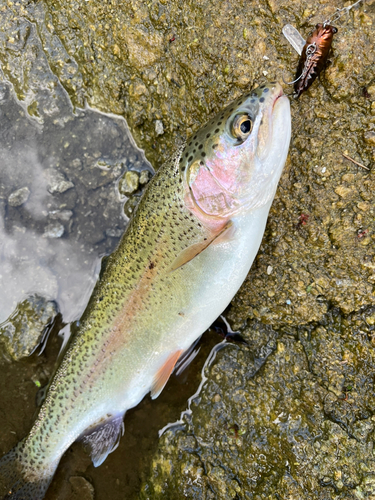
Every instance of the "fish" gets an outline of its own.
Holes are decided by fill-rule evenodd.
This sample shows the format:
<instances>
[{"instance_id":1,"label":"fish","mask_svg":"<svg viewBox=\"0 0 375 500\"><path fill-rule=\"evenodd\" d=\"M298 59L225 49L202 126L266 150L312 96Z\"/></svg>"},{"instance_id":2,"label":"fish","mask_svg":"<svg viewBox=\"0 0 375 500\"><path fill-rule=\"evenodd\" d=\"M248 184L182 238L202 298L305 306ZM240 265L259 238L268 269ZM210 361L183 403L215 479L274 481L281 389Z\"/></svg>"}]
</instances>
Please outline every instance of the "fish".
<instances>
[{"instance_id":1,"label":"fish","mask_svg":"<svg viewBox=\"0 0 375 500\"><path fill-rule=\"evenodd\" d=\"M305 91L309 88L326 65L332 43L333 37L337 32L337 28L329 24L318 23L316 26L314 31L310 33L303 48L299 61L294 82L295 97L298 98Z\"/></svg>"},{"instance_id":2,"label":"fish","mask_svg":"<svg viewBox=\"0 0 375 500\"><path fill-rule=\"evenodd\" d=\"M290 104L279 83L271 82L261 85L233 101L177 149L158 171L147 187L117 249L109 256L104 270L95 287L79 326L50 384L47 394L29 434L0 460L0 498L15 500L41 500L45 495L62 455L74 441L81 440L91 455L94 466L99 466L116 446L123 431L123 421L126 411L135 406L149 393L154 400L162 391L179 359L228 305L246 277L260 245L269 212L288 153L291 133Z\"/></svg>"}]
</instances>

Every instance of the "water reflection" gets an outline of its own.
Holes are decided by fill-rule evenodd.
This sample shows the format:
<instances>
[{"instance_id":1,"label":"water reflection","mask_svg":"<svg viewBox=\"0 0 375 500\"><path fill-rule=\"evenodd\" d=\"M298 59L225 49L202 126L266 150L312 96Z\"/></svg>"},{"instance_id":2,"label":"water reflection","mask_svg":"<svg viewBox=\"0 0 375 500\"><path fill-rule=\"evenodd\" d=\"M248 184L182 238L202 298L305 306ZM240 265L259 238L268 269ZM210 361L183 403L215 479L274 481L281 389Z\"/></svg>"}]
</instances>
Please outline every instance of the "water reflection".
<instances>
[{"instance_id":1,"label":"water reflection","mask_svg":"<svg viewBox=\"0 0 375 500\"><path fill-rule=\"evenodd\" d=\"M130 139L126 123L122 118L104 114L88 109L73 111L65 93L54 94L54 113L50 114L51 106L36 119L31 116L16 98L12 85L3 78L0 84L0 324L10 316L19 302L34 293L56 301L66 323L79 318L86 304L96 280L100 265L100 257L113 251L125 227L127 221L123 214L124 199L120 198L116 183L121 174L130 168L140 170L151 167L146 162L141 151L136 148Z\"/></svg>"}]
</instances>

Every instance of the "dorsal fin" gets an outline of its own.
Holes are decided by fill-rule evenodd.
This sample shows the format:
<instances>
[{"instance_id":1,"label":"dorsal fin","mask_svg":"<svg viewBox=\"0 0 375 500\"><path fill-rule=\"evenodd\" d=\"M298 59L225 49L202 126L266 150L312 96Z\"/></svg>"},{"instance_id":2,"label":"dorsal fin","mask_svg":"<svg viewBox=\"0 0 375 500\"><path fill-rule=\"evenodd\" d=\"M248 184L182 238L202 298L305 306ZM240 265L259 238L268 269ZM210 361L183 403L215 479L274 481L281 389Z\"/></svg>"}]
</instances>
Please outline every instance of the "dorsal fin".
<instances>
[{"instance_id":1,"label":"dorsal fin","mask_svg":"<svg viewBox=\"0 0 375 500\"><path fill-rule=\"evenodd\" d=\"M212 237L205 241L191 245L180 253L171 266L170 271L174 271L192 260L201 253L212 244L225 241L227 237L229 238L232 234L233 224L230 220L221 230L220 232L213 235Z\"/></svg>"},{"instance_id":2,"label":"dorsal fin","mask_svg":"<svg viewBox=\"0 0 375 500\"><path fill-rule=\"evenodd\" d=\"M157 398L162 391L168 380L174 368L176 363L180 356L183 352L183 350L178 350L170 355L162 367L159 369L154 378L153 384L151 388L151 398L153 399Z\"/></svg>"},{"instance_id":3,"label":"dorsal fin","mask_svg":"<svg viewBox=\"0 0 375 500\"><path fill-rule=\"evenodd\" d=\"M85 432L81 439L86 449L90 455L94 466L97 467L102 464L109 454L117 448L121 435L123 435L124 429L123 419L124 415L120 414L115 416L111 415L107 415L102 421L92 425Z\"/></svg>"}]
</instances>

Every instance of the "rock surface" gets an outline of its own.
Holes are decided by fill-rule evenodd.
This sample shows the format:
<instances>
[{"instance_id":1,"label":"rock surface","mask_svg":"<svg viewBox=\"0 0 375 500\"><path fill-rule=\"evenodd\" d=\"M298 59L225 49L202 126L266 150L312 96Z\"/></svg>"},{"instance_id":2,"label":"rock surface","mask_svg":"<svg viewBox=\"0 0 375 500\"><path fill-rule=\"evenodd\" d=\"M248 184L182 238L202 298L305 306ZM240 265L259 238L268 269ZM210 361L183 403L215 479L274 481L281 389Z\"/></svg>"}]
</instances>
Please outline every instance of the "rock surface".
<instances>
[{"instance_id":1,"label":"rock surface","mask_svg":"<svg viewBox=\"0 0 375 500\"><path fill-rule=\"evenodd\" d=\"M182 498L201 499L311 499L328 500L333 498L348 499L374 499L375 469L374 445L375 429L375 394L373 383L375 356L373 327L369 326L375 311L371 308L344 318L338 310L332 310L326 317L324 322L277 333L270 328L254 321L241 332L250 345L246 348L230 345L218 352L215 362L205 371L208 380L201 393L191 405L192 414L183 416L184 426L166 432L161 439L159 450L154 458L150 477L142 489L141 500Z\"/></svg>"},{"instance_id":2,"label":"rock surface","mask_svg":"<svg viewBox=\"0 0 375 500\"><path fill-rule=\"evenodd\" d=\"M0 341L2 345L2 351L7 353L15 361L30 355L41 343L47 326L56 315L58 311L55 302L49 301L42 297L35 295L25 300L17 306L16 311L8 319L0 325Z\"/></svg>"}]
</instances>

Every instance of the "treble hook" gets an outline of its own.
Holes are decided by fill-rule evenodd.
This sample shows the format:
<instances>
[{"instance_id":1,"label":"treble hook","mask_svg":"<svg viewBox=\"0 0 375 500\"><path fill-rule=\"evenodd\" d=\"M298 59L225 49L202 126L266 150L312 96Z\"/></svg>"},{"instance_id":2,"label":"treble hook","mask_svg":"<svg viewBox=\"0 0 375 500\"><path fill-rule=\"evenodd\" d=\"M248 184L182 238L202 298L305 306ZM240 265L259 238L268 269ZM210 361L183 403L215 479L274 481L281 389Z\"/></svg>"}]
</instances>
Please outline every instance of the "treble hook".
<instances>
[{"instance_id":1,"label":"treble hook","mask_svg":"<svg viewBox=\"0 0 375 500\"><path fill-rule=\"evenodd\" d=\"M303 75L301 74L297 79L291 82L286 82L284 78L284 75L282 75L282 79L284 83L284 84L288 85L292 85L301 79Z\"/></svg>"},{"instance_id":2,"label":"treble hook","mask_svg":"<svg viewBox=\"0 0 375 500\"><path fill-rule=\"evenodd\" d=\"M291 85L295 83L306 76L308 69L309 64L312 57L315 53L317 49L317 46L315 42L313 42L306 47L306 59L304 68L300 76L295 80L291 82L286 82L283 75L282 76L283 82L287 85Z\"/></svg>"}]
</instances>

